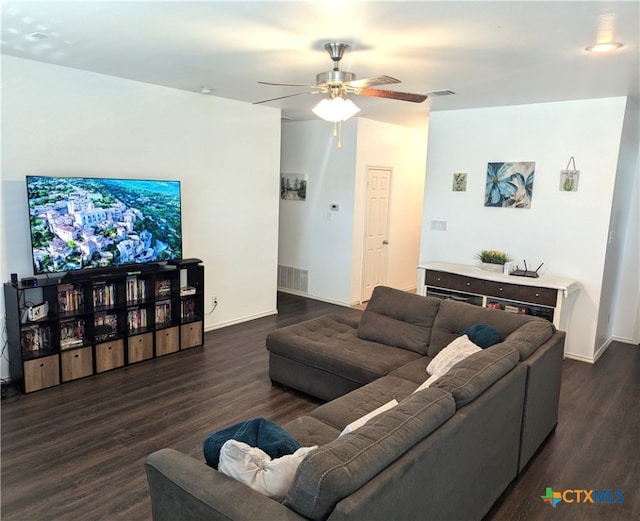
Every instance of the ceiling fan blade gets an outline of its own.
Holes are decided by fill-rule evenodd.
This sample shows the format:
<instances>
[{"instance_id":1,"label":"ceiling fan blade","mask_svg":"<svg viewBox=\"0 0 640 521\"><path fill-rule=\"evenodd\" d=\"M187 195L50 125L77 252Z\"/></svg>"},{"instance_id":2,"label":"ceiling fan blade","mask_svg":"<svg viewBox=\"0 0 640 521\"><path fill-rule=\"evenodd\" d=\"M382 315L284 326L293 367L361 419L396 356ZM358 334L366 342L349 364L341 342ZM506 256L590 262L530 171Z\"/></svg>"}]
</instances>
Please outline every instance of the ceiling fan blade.
<instances>
[{"instance_id":1,"label":"ceiling fan blade","mask_svg":"<svg viewBox=\"0 0 640 521\"><path fill-rule=\"evenodd\" d=\"M317 86L314 84L305 84L285 83L275 83L258 81L259 84L269 85L276 86L285 86L304 87L308 87L313 88Z\"/></svg>"},{"instance_id":2,"label":"ceiling fan blade","mask_svg":"<svg viewBox=\"0 0 640 521\"><path fill-rule=\"evenodd\" d=\"M349 81L344 83L349 87L358 88L356 89L365 88L381 85L386 85L391 84L400 83L400 80L389 76L385 75L381 76Z\"/></svg>"},{"instance_id":3,"label":"ceiling fan blade","mask_svg":"<svg viewBox=\"0 0 640 521\"><path fill-rule=\"evenodd\" d=\"M304 92L288 95L272 98L255 102L252 103L254 104L260 104L278 100L288 98L304 95L317 94L321 92L319 91L307 91L309 92Z\"/></svg>"},{"instance_id":4,"label":"ceiling fan blade","mask_svg":"<svg viewBox=\"0 0 640 521\"><path fill-rule=\"evenodd\" d=\"M428 96L427 95L384 90L378 89L373 89L363 88L365 89L360 89L355 92L356 95L371 96L392 99L403 101L407 101L416 103L420 103L426 100Z\"/></svg>"}]
</instances>

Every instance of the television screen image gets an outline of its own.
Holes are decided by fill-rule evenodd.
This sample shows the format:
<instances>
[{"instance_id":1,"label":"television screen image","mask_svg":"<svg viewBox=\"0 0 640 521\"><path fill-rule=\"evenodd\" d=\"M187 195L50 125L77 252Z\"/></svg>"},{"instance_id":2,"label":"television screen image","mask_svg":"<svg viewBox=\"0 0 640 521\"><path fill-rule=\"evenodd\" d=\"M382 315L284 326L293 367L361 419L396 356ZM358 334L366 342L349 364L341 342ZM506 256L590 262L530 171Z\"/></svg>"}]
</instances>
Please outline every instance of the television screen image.
<instances>
[{"instance_id":1,"label":"television screen image","mask_svg":"<svg viewBox=\"0 0 640 521\"><path fill-rule=\"evenodd\" d=\"M26 176L34 275L65 272L89 268L105 268L125 265L167 261L182 258L181 202L180 181L70 177Z\"/></svg>"}]
</instances>

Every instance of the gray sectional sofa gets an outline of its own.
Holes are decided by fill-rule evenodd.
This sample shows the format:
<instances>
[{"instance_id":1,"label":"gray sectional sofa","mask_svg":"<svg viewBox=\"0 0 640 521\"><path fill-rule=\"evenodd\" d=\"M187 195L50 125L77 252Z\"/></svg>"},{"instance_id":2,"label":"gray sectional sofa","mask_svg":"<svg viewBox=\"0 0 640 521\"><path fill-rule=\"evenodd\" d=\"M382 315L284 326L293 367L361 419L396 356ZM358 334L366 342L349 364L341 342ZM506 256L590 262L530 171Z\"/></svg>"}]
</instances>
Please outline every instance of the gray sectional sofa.
<instances>
[{"instance_id":1,"label":"gray sectional sofa","mask_svg":"<svg viewBox=\"0 0 640 521\"><path fill-rule=\"evenodd\" d=\"M329 401L308 414L282 426L304 446L319 445L300 463L285 501L279 503L193 459L169 448L149 455L145 463L150 488L154 521L197 519L253 520L258 519L361 519L480 520L526 464L557 423L564 335L543 319L476 307L463 303L415 295L384 287L377 287L365 311L356 319L330 315L273 331L267 338L270 379ZM426 389L414 392L426 378L426 365L446 346L473 324L488 324L499 331L504 341L466 357ZM393 399L400 402L348 435L338 436L347 424Z\"/></svg>"}]
</instances>

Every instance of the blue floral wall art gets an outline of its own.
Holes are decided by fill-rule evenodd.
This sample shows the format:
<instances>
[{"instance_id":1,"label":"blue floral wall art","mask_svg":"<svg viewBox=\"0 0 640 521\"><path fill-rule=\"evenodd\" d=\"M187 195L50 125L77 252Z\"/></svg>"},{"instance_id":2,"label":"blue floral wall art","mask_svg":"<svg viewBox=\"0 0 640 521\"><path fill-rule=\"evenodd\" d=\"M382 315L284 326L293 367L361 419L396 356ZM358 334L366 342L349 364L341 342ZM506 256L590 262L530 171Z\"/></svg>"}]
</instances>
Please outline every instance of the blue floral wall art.
<instances>
[{"instance_id":1,"label":"blue floral wall art","mask_svg":"<svg viewBox=\"0 0 640 521\"><path fill-rule=\"evenodd\" d=\"M495 162L493 163L488 163L486 186L485 206L490 207L530 208L532 195L535 167L535 162Z\"/></svg>"}]
</instances>

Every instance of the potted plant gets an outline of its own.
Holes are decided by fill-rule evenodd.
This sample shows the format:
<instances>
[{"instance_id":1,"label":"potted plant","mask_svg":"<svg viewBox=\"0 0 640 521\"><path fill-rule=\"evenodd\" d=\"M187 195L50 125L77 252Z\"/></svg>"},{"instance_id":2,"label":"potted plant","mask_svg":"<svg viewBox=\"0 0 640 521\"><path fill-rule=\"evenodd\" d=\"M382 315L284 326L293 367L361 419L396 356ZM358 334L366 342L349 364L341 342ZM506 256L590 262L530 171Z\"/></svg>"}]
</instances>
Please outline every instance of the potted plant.
<instances>
[{"instance_id":1,"label":"potted plant","mask_svg":"<svg viewBox=\"0 0 640 521\"><path fill-rule=\"evenodd\" d=\"M505 253L500 251L494 250L483 250L476 256L481 262L481 268L491 271L502 272L504 264L510 260L509 256Z\"/></svg>"}]
</instances>

